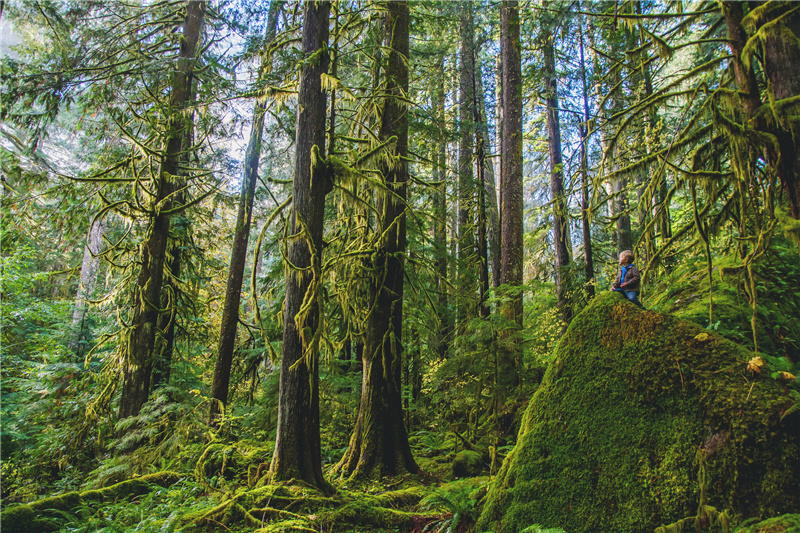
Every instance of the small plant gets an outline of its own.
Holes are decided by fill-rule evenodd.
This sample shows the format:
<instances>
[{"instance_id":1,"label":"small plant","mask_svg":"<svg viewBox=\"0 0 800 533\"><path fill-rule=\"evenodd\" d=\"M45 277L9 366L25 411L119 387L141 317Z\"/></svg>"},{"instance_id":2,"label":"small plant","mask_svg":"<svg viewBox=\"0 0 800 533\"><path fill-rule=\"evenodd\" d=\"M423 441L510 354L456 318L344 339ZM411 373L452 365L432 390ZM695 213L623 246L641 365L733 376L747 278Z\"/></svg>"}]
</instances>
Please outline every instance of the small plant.
<instances>
[{"instance_id":1,"label":"small plant","mask_svg":"<svg viewBox=\"0 0 800 533\"><path fill-rule=\"evenodd\" d=\"M478 508L477 504L485 484L483 481L477 482L467 480L444 486L422 500L421 505L424 510L440 510L446 512L442 517L430 523L425 527L424 531L431 531L435 533L454 533L462 526L474 523L477 519L478 513Z\"/></svg>"}]
</instances>

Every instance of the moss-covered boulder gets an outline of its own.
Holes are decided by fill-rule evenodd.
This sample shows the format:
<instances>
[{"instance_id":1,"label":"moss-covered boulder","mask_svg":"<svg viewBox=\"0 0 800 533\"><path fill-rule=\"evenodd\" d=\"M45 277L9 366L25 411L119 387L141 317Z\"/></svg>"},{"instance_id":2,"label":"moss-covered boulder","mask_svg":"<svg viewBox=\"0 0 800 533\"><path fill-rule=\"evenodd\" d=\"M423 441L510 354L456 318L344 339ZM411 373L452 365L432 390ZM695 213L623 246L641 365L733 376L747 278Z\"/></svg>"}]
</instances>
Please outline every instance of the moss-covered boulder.
<instances>
[{"instance_id":1,"label":"moss-covered boulder","mask_svg":"<svg viewBox=\"0 0 800 533\"><path fill-rule=\"evenodd\" d=\"M517 532L533 524L563 528L570 532L651 532L661 525L673 524L712 506L735 522L744 518L774 516L800 508L800 415L781 417L794 402L783 385L764 374L749 370L747 362L754 354L697 326L666 315L640 309L615 294L602 294L574 319L556 349L555 356L523 419L516 447L506 459L491 488L476 531Z\"/></svg>"},{"instance_id":2,"label":"moss-covered boulder","mask_svg":"<svg viewBox=\"0 0 800 533\"><path fill-rule=\"evenodd\" d=\"M800 514L787 514L782 516L773 518L752 524L743 524L733 533L800 533Z\"/></svg>"},{"instance_id":3,"label":"moss-covered boulder","mask_svg":"<svg viewBox=\"0 0 800 533\"><path fill-rule=\"evenodd\" d=\"M454 478L479 476L483 469L483 460L481 455L475 451L467 450L463 450L456 455L452 465L452 473Z\"/></svg>"}]
</instances>

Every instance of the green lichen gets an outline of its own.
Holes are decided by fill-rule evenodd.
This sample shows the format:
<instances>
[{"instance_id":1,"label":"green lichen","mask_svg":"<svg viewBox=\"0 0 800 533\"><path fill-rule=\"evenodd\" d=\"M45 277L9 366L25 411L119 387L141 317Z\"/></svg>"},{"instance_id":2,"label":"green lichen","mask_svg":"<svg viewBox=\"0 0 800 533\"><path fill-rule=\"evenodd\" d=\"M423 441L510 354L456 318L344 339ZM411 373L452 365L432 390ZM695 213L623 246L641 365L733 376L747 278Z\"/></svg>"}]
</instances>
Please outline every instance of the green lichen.
<instances>
[{"instance_id":1,"label":"green lichen","mask_svg":"<svg viewBox=\"0 0 800 533\"><path fill-rule=\"evenodd\" d=\"M771 516L799 508L800 496L800 416L779 418L789 401L785 388L767 376L748 373L746 362L753 354L695 325L654 312L641 310L613 294L601 295L574 320L556 349L554 361L525 413L515 449L509 454L492 486L476 531L516 532L534 523L563 528L571 533L609 531L650 533L657 527L697 515L702 503L726 511L726 516Z\"/></svg>"}]
</instances>

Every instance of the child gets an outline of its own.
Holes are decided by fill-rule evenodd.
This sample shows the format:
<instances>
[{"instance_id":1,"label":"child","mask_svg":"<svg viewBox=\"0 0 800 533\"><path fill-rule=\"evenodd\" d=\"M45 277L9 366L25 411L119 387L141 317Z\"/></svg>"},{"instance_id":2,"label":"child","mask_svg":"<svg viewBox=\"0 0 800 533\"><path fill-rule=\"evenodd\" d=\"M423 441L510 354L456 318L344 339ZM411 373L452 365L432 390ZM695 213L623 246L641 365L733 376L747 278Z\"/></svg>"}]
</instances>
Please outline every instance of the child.
<instances>
[{"instance_id":1,"label":"child","mask_svg":"<svg viewBox=\"0 0 800 533\"><path fill-rule=\"evenodd\" d=\"M634 256L632 250L624 250L619 256L620 272L612 286L612 291L619 292L625 295L631 302L644 309L644 307L637 297L639 291L640 281L640 274L638 268L633 264Z\"/></svg>"}]
</instances>

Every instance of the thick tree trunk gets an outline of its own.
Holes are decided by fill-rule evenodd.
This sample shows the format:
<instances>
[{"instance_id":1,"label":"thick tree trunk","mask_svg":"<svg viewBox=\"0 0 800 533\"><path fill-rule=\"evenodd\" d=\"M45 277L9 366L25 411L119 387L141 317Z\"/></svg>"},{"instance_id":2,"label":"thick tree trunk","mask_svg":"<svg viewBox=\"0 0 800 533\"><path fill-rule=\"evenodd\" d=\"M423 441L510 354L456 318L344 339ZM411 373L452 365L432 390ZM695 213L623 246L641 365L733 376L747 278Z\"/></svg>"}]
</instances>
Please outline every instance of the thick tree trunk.
<instances>
[{"instance_id":1,"label":"thick tree trunk","mask_svg":"<svg viewBox=\"0 0 800 533\"><path fill-rule=\"evenodd\" d=\"M773 21L782 16L781 24L768 33L764 45L764 67L774 101L780 101L800 95L800 13L796 4L786 3L782 10L772 13L771 20ZM780 121L776 128L780 152L777 165L778 175L789 202L792 217L800 220L800 123L796 118L792 121L788 118L800 116L800 103L782 106L776 113ZM784 10L793 10L790 14L783 15Z\"/></svg>"},{"instance_id":2,"label":"thick tree trunk","mask_svg":"<svg viewBox=\"0 0 800 533\"><path fill-rule=\"evenodd\" d=\"M85 321L88 311L87 299L91 298L95 288L100 260L99 254L101 249L102 237L104 233L106 224L104 220L97 218L91 224L86 245L85 244L81 268L80 283L76 294L75 307L73 313L72 326L76 333L75 339L71 346L79 360L82 355L82 338L85 331Z\"/></svg>"},{"instance_id":3,"label":"thick tree trunk","mask_svg":"<svg viewBox=\"0 0 800 533\"><path fill-rule=\"evenodd\" d=\"M123 384L118 418L124 418L137 415L148 398L154 361L154 350L161 300L161 292L170 224L170 209L176 207L171 197L176 190L176 177L180 172L180 159L184 136L191 126L183 109L195 99L192 90L192 72L202 29L206 2L191 0L187 4L178 65L173 75L170 99L171 117L165 142L166 148L154 188L157 192L152 204L159 207L159 211L154 211L146 239L142 246L142 264L135 291L134 312L128 339L123 369Z\"/></svg>"},{"instance_id":4,"label":"thick tree trunk","mask_svg":"<svg viewBox=\"0 0 800 533\"><path fill-rule=\"evenodd\" d=\"M580 127L581 141L581 209L584 257L585 291L588 299L594 297L595 291L592 282L594 277L593 256L590 221L588 158L589 133L588 126L590 120L584 51L583 28L581 24L580 33L580 50L581 72L583 107L583 121Z\"/></svg>"},{"instance_id":5,"label":"thick tree trunk","mask_svg":"<svg viewBox=\"0 0 800 533\"><path fill-rule=\"evenodd\" d=\"M568 324L571 319L571 307L569 303L567 293L569 288L570 242L569 221L564 186L563 167L560 137L560 124L558 110L558 99L555 66L555 54L554 39L550 31L546 30L544 41L544 66L546 102L546 110L551 177L550 182L551 200L553 204L553 230L556 261L556 289L559 310L563 321Z\"/></svg>"},{"instance_id":6,"label":"thick tree trunk","mask_svg":"<svg viewBox=\"0 0 800 533\"><path fill-rule=\"evenodd\" d=\"M163 386L169 384L175 340L175 334L178 310L179 287L177 281L180 277L182 261L181 245L186 241L178 240L172 240L166 264L167 274L162 291L162 311L158 319L158 331L154 351L155 357L151 391ZM180 203L184 202L182 195L175 199Z\"/></svg>"},{"instance_id":7,"label":"thick tree trunk","mask_svg":"<svg viewBox=\"0 0 800 533\"><path fill-rule=\"evenodd\" d=\"M213 400L210 405L210 417L211 421L219 412L221 406L227 405L229 386L238 321L242 287L252 215L254 195L257 182L265 113L268 102L267 98L263 96L258 98L254 108L252 129L245 156L243 177L227 282L220 329L220 338L218 346L211 392ZM270 4L264 48L268 47L275 37L278 20L283 3L273 0Z\"/></svg>"},{"instance_id":8,"label":"thick tree trunk","mask_svg":"<svg viewBox=\"0 0 800 533\"><path fill-rule=\"evenodd\" d=\"M315 60L304 63L298 93L292 209L289 221L289 240L287 247L286 287L277 433L270 474L273 481L296 479L326 490L330 488L322 476L319 423L318 337L322 239L325 196L333 188L324 160L325 144L326 95L321 84L321 75L327 72L329 59L327 51L330 1L304 2L302 47L305 58L315 56Z\"/></svg>"},{"instance_id":9,"label":"thick tree trunk","mask_svg":"<svg viewBox=\"0 0 800 533\"><path fill-rule=\"evenodd\" d=\"M472 3L463 1L459 6L460 10L459 90L459 103L458 210L458 281L457 286L459 293L457 325L463 328L464 322L473 317L476 309L475 300L477 286L474 265L476 253L476 222L475 181L473 172L474 166L474 59L474 35Z\"/></svg>"},{"instance_id":10,"label":"thick tree trunk","mask_svg":"<svg viewBox=\"0 0 800 533\"><path fill-rule=\"evenodd\" d=\"M419 469L412 455L404 422L401 393L404 258L406 247L406 216L408 133L407 108L400 99L408 92L409 7L405 1L389 1L386 26L389 42L389 56L386 71L386 97L380 132L381 139L398 138L389 162L383 163L381 170L385 185L391 194L381 195L378 203L380 240L375 255L370 290L374 304L368 319L363 358L362 394L357 421L348 449L338 466L341 475L357 479L368 479L375 475L396 474L403 472L417 473Z\"/></svg>"}]
</instances>

